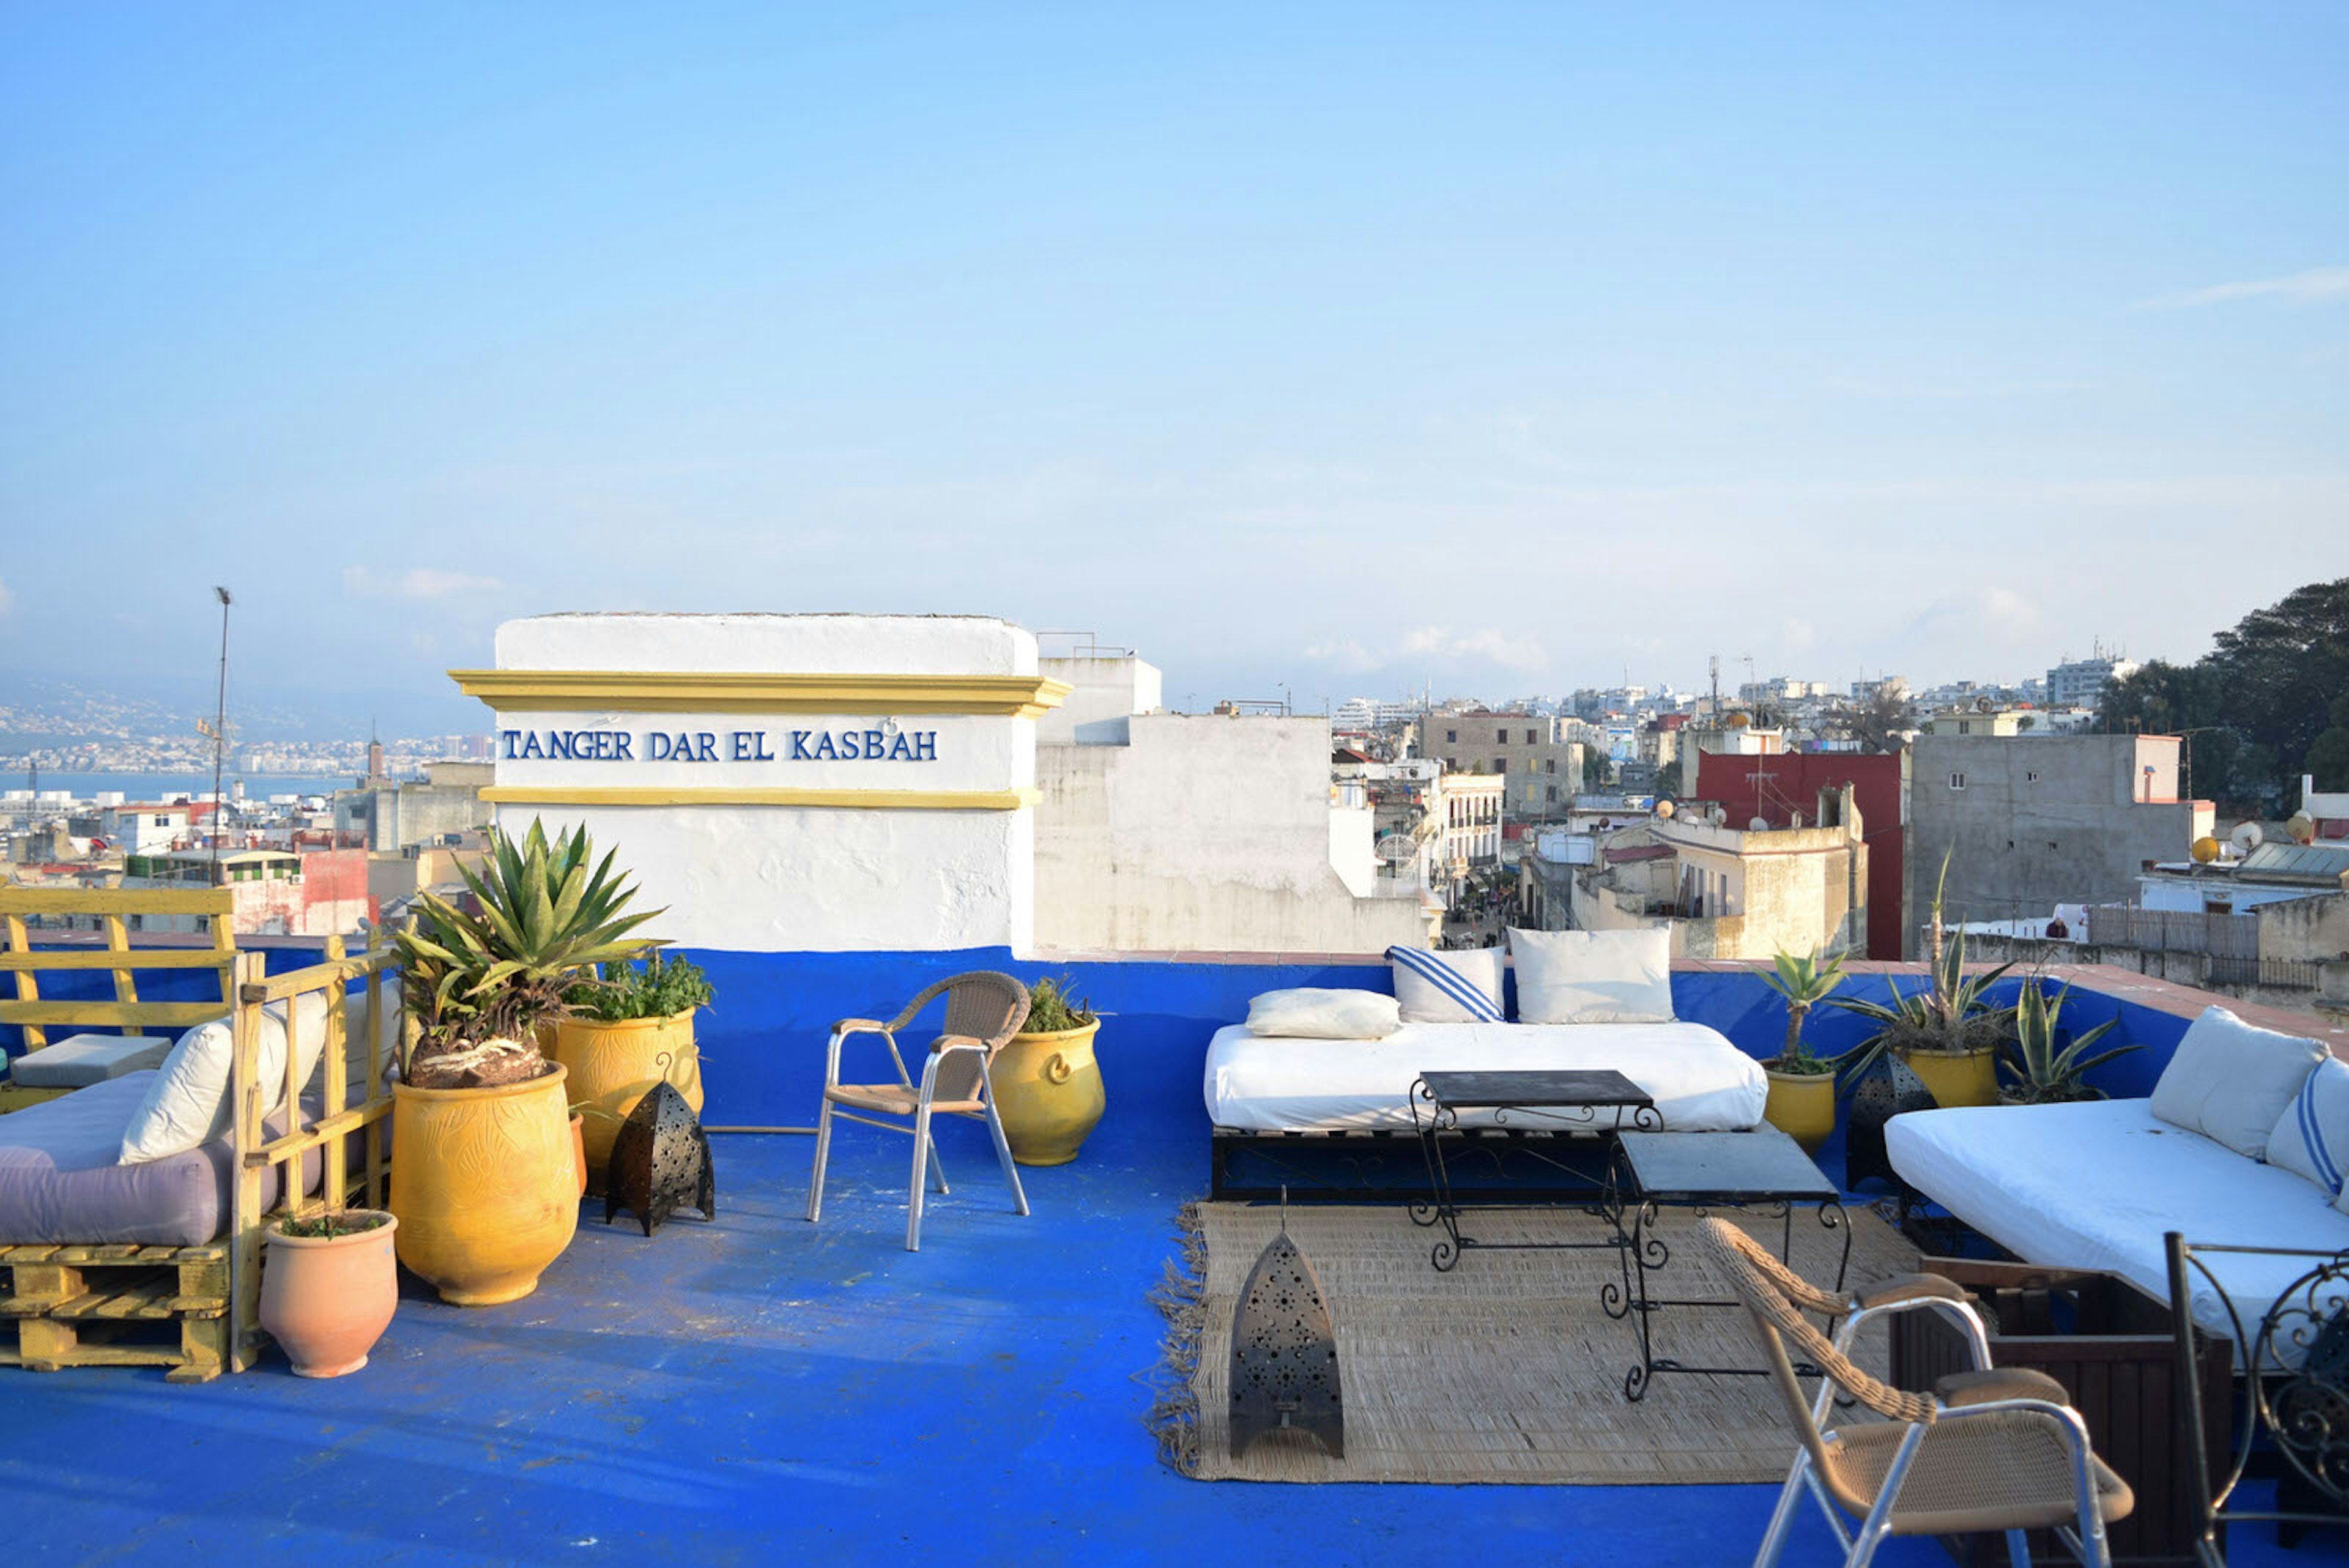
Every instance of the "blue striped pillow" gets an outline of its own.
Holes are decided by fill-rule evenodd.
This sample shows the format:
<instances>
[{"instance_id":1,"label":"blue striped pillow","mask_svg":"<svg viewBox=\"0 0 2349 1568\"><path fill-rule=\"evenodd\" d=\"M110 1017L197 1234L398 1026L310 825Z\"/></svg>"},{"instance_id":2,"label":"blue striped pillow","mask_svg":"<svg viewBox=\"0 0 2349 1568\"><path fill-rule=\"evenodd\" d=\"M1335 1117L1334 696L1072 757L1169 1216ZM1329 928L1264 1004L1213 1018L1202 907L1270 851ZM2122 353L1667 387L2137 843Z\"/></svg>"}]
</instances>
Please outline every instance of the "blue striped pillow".
<instances>
[{"instance_id":1,"label":"blue striped pillow","mask_svg":"<svg viewBox=\"0 0 2349 1568\"><path fill-rule=\"evenodd\" d=\"M2269 1138L2267 1162L2302 1176L2336 1199L2344 1191L2344 1174L2349 1174L2349 1063L2329 1058L2316 1065L2279 1119Z\"/></svg>"},{"instance_id":2,"label":"blue striped pillow","mask_svg":"<svg viewBox=\"0 0 2349 1568\"><path fill-rule=\"evenodd\" d=\"M1394 991L1404 1023L1505 1022L1502 999L1504 953L1500 948L1442 951L1396 946L1386 950L1392 971Z\"/></svg>"}]
</instances>

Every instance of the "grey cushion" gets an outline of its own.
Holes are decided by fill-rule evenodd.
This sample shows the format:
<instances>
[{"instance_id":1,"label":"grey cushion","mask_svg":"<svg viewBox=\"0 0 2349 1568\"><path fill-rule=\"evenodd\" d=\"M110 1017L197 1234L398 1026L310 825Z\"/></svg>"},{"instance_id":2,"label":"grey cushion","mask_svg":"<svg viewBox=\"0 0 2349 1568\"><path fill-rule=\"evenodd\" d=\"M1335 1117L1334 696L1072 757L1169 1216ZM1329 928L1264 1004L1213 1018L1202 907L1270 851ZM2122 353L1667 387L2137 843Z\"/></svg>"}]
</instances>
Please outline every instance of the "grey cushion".
<instances>
[{"instance_id":1,"label":"grey cushion","mask_svg":"<svg viewBox=\"0 0 2349 1568\"><path fill-rule=\"evenodd\" d=\"M171 1035L132 1036L82 1033L52 1042L43 1049L29 1052L16 1060L10 1075L12 1083L26 1087L82 1088L137 1071L159 1066L172 1044Z\"/></svg>"}]
</instances>

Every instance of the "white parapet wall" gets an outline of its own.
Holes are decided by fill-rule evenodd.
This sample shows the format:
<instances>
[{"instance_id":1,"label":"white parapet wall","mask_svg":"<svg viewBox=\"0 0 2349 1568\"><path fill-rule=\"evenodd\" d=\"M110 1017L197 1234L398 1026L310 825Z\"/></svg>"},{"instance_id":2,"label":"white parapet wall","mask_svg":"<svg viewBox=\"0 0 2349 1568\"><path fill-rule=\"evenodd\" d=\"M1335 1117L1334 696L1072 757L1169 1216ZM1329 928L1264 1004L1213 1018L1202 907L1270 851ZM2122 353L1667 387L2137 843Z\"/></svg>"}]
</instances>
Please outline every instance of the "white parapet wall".
<instances>
[{"instance_id":1,"label":"white parapet wall","mask_svg":"<svg viewBox=\"0 0 2349 1568\"><path fill-rule=\"evenodd\" d=\"M495 669L451 673L495 712L497 782L484 793L507 831L583 824L636 875L644 906L667 909L652 931L683 945L736 950L898 950L1029 946L1034 923L1035 719L1066 696L1067 687L1040 673L1034 637L1007 621L972 616L564 614L507 622L497 631Z\"/></svg>"}]
</instances>

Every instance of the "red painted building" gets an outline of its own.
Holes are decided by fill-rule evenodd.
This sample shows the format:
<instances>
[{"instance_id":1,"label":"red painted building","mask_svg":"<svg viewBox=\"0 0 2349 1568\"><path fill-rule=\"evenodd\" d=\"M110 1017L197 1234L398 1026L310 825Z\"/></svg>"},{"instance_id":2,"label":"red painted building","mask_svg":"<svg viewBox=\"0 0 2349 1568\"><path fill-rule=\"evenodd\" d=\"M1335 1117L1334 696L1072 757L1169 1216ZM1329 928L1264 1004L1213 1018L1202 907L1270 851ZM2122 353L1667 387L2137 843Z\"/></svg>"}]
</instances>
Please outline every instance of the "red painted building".
<instances>
[{"instance_id":1,"label":"red painted building","mask_svg":"<svg viewBox=\"0 0 2349 1568\"><path fill-rule=\"evenodd\" d=\"M1903 867L1901 762L1899 755L1833 753L1736 754L1704 753L1699 758L1697 798L1723 805L1729 827L1744 828L1757 815L1775 828L1788 827L1798 811L1806 826L1817 824L1819 792L1852 784L1868 851L1867 958L1898 960L1901 954Z\"/></svg>"}]
</instances>

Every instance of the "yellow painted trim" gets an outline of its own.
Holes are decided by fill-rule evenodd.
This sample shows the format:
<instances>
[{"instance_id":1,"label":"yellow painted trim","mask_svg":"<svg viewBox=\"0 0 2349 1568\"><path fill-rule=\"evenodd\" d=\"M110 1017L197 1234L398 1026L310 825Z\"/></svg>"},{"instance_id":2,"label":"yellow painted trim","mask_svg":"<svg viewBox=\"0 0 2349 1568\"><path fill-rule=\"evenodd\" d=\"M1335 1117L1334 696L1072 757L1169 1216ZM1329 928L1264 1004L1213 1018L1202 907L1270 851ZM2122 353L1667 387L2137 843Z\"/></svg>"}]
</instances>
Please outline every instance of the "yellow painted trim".
<instances>
[{"instance_id":1,"label":"yellow painted trim","mask_svg":"<svg viewBox=\"0 0 2349 1568\"><path fill-rule=\"evenodd\" d=\"M706 711L784 713L944 713L1034 718L1061 704L1074 689L1068 683L1039 676L560 670L453 670L449 672L463 692L502 712L543 711Z\"/></svg>"},{"instance_id":2,"label":"yellow painted trim","mask_svg":"<svg viewBox=\"0 0 2349 1568\"><path fill-rule=\"evenodd\" d=\"M1040 801L1040 792L1033 788L990 791L926 791L735 787L588 787L502 785L481 789L481 799L492 804L654 806L766 805L873 810L967 810L1008 811L1034 806Z\"/></svg>"}]
</instances>

